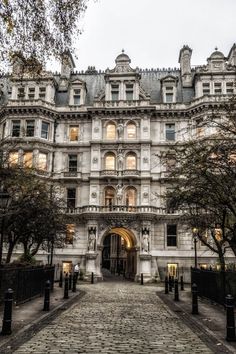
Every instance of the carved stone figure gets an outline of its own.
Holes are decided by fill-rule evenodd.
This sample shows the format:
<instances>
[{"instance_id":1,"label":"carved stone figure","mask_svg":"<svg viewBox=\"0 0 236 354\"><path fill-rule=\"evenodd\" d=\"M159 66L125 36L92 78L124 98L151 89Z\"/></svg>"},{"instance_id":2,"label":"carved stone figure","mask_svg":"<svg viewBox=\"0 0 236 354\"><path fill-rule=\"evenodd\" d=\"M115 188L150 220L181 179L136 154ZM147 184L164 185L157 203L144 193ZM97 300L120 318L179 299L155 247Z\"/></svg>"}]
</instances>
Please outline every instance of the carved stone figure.
<instances>
[{"instance_id":1,"label":"carved stone figure","mask_svg":"<svg viewBox=\"0 0 236 354\"><path fill-rule=\"evenodd\" d=\"M145 228L142 233L142 249L144 252L148 252L149 250L149 234L147 230Z\"/></svg>"},{"instance_id":2,"label":"carved stone figure","mask_svg":"<svg viewBox=\"0 0 236 354\"><path fill-rule=\"evenodd\" d=\"M96 232L92 227L89 231L88 246L88 250L90 251L94 251L95 249L95 245L96 235L95 231Z\"/></svg>"},{"instance_id":3,"label":"carved stone figure","mask_svg":"<svg viewBox=\"0 0 236 354\"><path fill-rule=\"evenodd\" d=\"M119 123L117 127L118 140L119 139L123 138L122 137L123 131L124 131L124 127L123 123Z\"/></svg>"},{"instance_id":4,"label":"carved stone figure","mask_svg":"<svg viewBox=\"0 0 236 354\"><path fill-rule=\"evenodd\" d=\"M124 157L122 151L123 150L118 150L117 160L118 170L122 170L123 168Z\"/></svg>"},{"instance_id":5,"label":"carved stone figure","mask_svg":"<svg viewBox=\"0 0 236 354\"><path fill-rule=\"evenodd\" d=\"M120 200L122 199L123 193L123 188L119 183L116 187L117 194L115 195L117 195L117 199Z\"/></svg>"}]
</instances>

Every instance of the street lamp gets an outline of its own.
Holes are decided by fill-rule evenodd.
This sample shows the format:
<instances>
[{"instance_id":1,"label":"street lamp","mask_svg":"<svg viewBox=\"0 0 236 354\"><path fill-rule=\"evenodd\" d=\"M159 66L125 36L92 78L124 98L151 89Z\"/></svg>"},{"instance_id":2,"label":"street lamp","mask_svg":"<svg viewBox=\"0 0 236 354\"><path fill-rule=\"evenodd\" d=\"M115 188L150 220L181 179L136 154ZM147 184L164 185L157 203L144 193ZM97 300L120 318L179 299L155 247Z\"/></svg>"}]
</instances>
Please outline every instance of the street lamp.
<instances>
[{"instance_id":1,"label":"street lamp","mask_svg":"<svg viewBox=\"0 0 236 354\"><path fill-rule=\"evenodd\" d=\"M193 228L192 230L193 234L194 246L194 252L195 264L195 268L197 268L197 248L198 234L198 230L197 228Z\"/></svg>"},{"instance_id":2,"label":"street lamp","mask_svg":"<svg viewBox=\"0 0 236 354\"><path fill-rule=\"evenodd\" d=\"M1 191L0 194L0 206L1 228L0 246L0 267L2 264L2 259L3 247L4 237L5 219L5 214L9 203L10 197L8 193L3 191Z\"/></svg>"}]
</instances>

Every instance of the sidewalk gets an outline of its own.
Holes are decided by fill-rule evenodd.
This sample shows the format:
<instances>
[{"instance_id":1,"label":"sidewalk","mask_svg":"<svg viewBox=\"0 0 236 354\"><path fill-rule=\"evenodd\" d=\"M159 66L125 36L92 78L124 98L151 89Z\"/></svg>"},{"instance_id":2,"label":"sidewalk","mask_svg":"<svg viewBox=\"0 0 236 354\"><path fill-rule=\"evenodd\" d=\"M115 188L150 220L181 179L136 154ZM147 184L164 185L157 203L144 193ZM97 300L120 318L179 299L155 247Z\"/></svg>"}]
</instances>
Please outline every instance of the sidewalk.
<instances>
[{"instance_id":1,"label":"sidewalk","mask_svg":"<svg viewBox=\"0 0 236 354\"><path fill-rule=\"evenodd\" d=\"M50 311L43 311L44 297L38 297L34 299L23 304L17 306L13 304L12 323L12 335L0 335L0 353L10 353L22 343L32 337L34 334L48 323L60 313L67 309L81 297L85 294L83 293L85 292L79 291L79 284L77 284L77 290L74 294L72 291L69 291L69 299L63 299L64 293L64 289L59 287L58 283L55 283L53 292L51 292L50 301ZM3 311L3 305L0 308L0 323L2 327Z\"/></svg>"},{"instance_id":2,"label":"sidewalk","mask_svg":"<svg viewBox=\"0 0 236 354\"><path fill-rule=\"evenodd\" d=\"M229 342L225 340L226 334L226 313L223 306L214 303L209 300L199 298L198 305L199 311L198 315L191 315L192 307L191 287L185 287L185 291L179 291L179 301L174 301L174 292L167 294L164 293L164 288L158 289L157 294L171 310L175 312L203 341L212 349L214 353L236 353L236 342Z\"/></svg>"}]
</instances>

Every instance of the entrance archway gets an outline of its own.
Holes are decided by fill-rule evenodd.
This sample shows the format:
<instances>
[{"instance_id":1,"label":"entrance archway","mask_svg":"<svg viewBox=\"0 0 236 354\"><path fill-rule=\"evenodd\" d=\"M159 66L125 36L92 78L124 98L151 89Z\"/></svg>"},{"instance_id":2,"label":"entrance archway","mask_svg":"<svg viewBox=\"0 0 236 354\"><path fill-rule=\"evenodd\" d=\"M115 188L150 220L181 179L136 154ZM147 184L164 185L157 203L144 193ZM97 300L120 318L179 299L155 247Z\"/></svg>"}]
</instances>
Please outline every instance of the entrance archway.
<instances>
[{"instance_id":1,"label":"entrance archway","mask_svg":"<svg viewBox=\"0 0 236 354\"><path fill-rule=\"evenodd\" d=\"M102 272L107 271L114 275L122 276L128 279L134 280L137 270L137 255L136 240L134 234L129 230L125 228L121 227L114 227L104 234L103 241L103 247L101 260L101 264Z\"/></svg>"}]
</instances>

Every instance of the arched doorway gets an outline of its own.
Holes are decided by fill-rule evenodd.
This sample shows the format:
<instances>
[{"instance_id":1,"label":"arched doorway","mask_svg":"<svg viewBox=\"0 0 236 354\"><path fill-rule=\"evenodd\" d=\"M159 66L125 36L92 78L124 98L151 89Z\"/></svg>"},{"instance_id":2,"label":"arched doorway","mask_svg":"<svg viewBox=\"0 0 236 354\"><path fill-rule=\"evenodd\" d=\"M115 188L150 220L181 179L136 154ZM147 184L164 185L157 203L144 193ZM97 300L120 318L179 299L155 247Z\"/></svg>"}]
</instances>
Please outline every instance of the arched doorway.
<instances>
[{"instance_id":1,"label":"arched doorway","mask_svg":"<svg viewBox=\"0 0 236 354\"><path fill-rule=\"evenodd\" d=\"M137 253L136 242L134 234L129 230L125 228L121 227L114 227L105 233L103 240L103 248L102 252L101 263L102 273L106 273L107 271L114 275L121 276L121 274L124 278L134 280L137 272Z\"/></svg>"}]
</instances>

